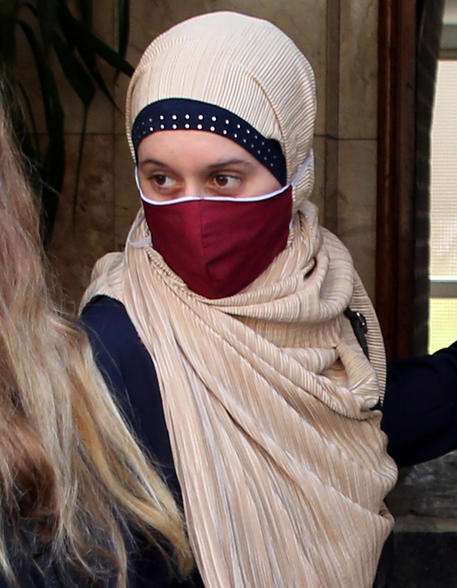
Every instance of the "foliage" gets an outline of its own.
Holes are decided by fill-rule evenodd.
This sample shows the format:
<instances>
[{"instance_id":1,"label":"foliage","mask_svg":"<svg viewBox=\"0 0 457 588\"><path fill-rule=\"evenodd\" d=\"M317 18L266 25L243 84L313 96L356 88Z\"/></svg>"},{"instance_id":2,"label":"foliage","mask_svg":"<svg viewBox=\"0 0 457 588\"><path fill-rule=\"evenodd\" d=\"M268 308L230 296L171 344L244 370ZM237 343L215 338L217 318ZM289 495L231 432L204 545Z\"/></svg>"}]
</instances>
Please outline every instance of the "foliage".
<instances>
[{"instance_id":1,"label":"foliage","mask_svg":"<svg viewBox=\"0 0 457 588\"><path fill-rule=\"evenodd\" d=\"M18 139L31 164L30 168L32 179L41 192L45 242L50 238L56 216L59 196L65 172L64 112L57 82L57 68L61 70L83 105L84 110L76 171L76 178L73 205L75 211L88 110L97 92L102 92L113 105L114 99L99 68L100 59L108 63L116 76L120 73L130 76L134 70L125 58L129 35L129 0L116 0L118 16L118 44L116 50L110 47L93 32L93 12L94 2L90 0L74 0L71 11L68 0L36 0L32 1L0 0L0 74L3 82L7 81L7 97ZM37 140L35 112L32 106L37 97L24 86L18 62L20 43L28 43L33 56L40 89L40 95L47 132L47 144L43 147Z\"/></svg>"}]
</instances>

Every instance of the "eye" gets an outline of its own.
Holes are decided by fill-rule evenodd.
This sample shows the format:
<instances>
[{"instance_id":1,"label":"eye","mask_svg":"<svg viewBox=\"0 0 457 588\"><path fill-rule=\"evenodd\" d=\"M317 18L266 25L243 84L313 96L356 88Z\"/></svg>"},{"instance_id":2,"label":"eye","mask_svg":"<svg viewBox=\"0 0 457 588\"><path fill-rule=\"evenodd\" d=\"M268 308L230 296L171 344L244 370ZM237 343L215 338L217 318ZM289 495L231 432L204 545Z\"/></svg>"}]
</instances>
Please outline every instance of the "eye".
<instances>
[{"instance_id":1,"label":"eye","mask_svg":"<svg viewBox=\"0 0 457 588\"><path fill-rule=\"evenodd\" d=\"M226 174L218 174L214 176L213 180L215 184L218 188L229 189L237 187L240 183L240 179L234 176Z\"/></svg>"},{"instance_id":2,"label":"eye","mask_svg":"<svg viewBox=\"0 0 457 588\"><path fill-rule=\"evenodd\" d=\"M152 181L157 187L164 188L171 188L175 184L175 180L169 176L165 174L155 174L150 177L150 181Z\"/></svg>"}]
</instances>

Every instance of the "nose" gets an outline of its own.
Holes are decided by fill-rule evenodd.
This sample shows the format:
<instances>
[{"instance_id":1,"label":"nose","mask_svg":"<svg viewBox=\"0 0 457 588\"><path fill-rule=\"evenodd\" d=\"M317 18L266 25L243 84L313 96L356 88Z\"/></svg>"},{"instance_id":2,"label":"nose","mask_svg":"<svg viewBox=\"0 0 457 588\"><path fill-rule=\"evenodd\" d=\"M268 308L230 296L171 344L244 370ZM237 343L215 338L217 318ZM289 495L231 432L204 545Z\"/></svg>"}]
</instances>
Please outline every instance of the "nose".
<instances>
[{"instance_id":1,"label":"nose","mask_svg":"<svg viewBox=\"0 0 457 588\"><path fill-rule=\"evenodd\" d=\"M183 196L187 196L200 198L204 198L206 194L205 193L205 187L204 183L195 179L186 179L184 183L184 192Z\"/></svg>"}]
</instances>

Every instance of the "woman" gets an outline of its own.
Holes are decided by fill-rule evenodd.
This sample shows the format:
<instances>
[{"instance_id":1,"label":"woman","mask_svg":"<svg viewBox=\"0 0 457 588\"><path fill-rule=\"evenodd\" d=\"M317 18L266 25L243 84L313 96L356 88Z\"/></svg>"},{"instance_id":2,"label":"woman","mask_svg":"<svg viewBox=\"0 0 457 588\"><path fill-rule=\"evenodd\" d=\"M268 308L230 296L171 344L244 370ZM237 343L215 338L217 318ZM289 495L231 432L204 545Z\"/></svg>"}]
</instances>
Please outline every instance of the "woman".
<instances>
[{"instance_id":1,"label":"woman","mask_svg":"<svg viewBox=\"0 0 457 588\"><path fill-rule=\"evenodd\" d=\"M127 97L127 134L136 166L135 173L143 205L131 229L124 253L109 254L99 261L83 301L85 322L103 372L129 411L140 436L160 462L182 501L193 552L204 584L211 587L306 586L371 586L380 551L393 523L382 502L396 480L396 468L385 452L385 438L379 428L380 412L376 410L384 380L384 352L376 318L346 249L333 235L317 226L317 209L308 201L314 181L312 145L316 104L314 76L308 62L289 38L269 22L233 13L221 12L196 17L176 26L154 40L143 55L131 81ZM344 313L349 305L367 317L369 363Z\"/></svg>"},{"instance_id":2,"label":"woman","mask_svg":"<svg viewBox=\"0 0 457 588\"><path fill-rule=\"evenodd\" d=\"M129 528L150 543L184 575L192 562L180 515L166 485L145 459L119 413L94 363L87 337L55 307L45 280L39 234L39 217L33 197L24 176L20 154L13 145L4 106L0 106L0 427L0 586L17 587L126 586L127 566L127 549L135 554Z\"/></svg>"}]
</instances>

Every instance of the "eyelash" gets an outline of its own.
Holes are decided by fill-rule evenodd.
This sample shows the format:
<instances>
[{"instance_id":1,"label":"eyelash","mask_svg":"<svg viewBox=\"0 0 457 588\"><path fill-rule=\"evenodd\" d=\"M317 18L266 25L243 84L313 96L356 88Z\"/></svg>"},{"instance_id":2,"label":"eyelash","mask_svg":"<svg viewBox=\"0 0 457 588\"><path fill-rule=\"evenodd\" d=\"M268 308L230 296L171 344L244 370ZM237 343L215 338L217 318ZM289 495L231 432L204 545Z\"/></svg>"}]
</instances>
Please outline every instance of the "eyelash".
<instances>
[{"instance_id":1,"label":"eyelash","mask_svg":"<svg viewBox=\"0 0 457 588\"><path fill-rule=\"evenodd\" d=\"M228 173L218 173L211 176L211 182L216 188L221 190L233 188L234 186L230 184L236 183L238 186L242 179L239 176ZM157 189L162 190L172 189L177 182L169 175L165 173L151 173L147 179L154 184ZM219 179L224 178L228 180L228 186L221 185L216 181ZM162 184L158 181L159 177L160 179L164 178L165 182ZM171 185L166 185L168 180L171 180Z\"/></svg>"},{"instance_id":2,"label":"eyelash","mask_svg":"<svg viewBox=\"0 0 457 588\"><path fill-rule=\"evenodd\" d=\"M229 187L233 187L231 186L226 186L220 185L217 183L217 179L224 178L230 180L228 181L232 180L235 182L240 182L240 178L234 175L230 174L219 173L214 175L212 179L217 186L218 188L223 189Z\"/></svg>"},{"instance_id":3,"label":"eyelash","mask_svg":"<svg viewBox=\"0 0 457 588\"><path fill-rule=\"evenodd\" d=\"M162 184L157 180L160 178L164 178L166 183L166 181L171 179L173 182L173 179L169 175L161 173L154 173L156 174L151 174L148 178L148 180L152 182L158 186L160 188L168 187Z\"/></svg>"}]
</instances>

